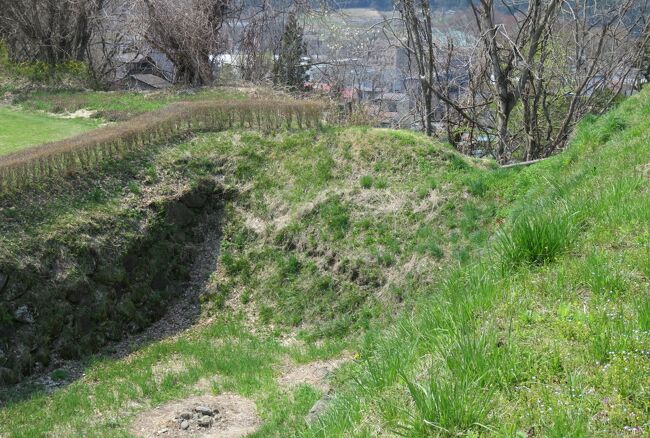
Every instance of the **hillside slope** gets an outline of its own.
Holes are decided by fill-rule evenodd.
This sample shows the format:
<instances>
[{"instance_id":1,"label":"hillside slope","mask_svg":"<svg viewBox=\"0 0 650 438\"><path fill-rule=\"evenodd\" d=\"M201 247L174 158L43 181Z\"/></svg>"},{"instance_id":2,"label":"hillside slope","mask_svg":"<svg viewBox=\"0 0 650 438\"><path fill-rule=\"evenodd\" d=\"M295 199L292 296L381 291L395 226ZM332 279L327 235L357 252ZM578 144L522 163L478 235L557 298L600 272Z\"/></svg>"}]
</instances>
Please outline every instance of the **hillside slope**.
<instances>
[{"instance_id":1,"label":"hillside slope","mask_svg":"<svg viewBox=\"0 0 650 438\"><path fill-rule=\"evenodd\" d=\"M108 160L93 172L54 178L47 193L38 187L3 198L0 271L6 279L0 298L2 313L2 378L11 383L34 371L43 376L0 394L2 400L15 400L1 411L0 431L23 437L54 431L59 434L87 433L105 436L127 434L136 415L153 406L200 392L233 392L253 399L263 422L260 437L299 427L312 404L322 396L320 387L285 385L276 378L302 364L350 355L359 334L371 326L385 325L435 283L448 267L469 259L472 247L486 240L498 210L495 197L484 192L480 179L487 171L483 163L471 163L454 152L418 134L363 128L324 128L309 130L284 130L267 135L245 130L201 134L175 145L149 147L119 160ZM148 325L170 311L192 312L169 303L188 294L200 294L203 316L188 314L181 317L196 327L180 333L187 325L172 328L173 337L129 355L128 340L146 338ZM128 357L102 360L83 370L85 377L50 395L36 393L77 380L89 354L126 335L128 341L103 353ZM217 248L203 248L202 239L209 242L222 235L218 264L214 264ZM204 276L194 277L196 265L202 265Z\"/></svg>"},{"instance_id":2,"label":"hillside slope","mask_svg":"<svg viewBox=\"0 0 650 438\"><path fill-rule=\"evenodd\" d=\"M189 315L193 325L147 346L73 363L34 355L22 365L41 367L45 374L29 384L0 392L0 436L132 436L147 428L148 437L183 426L177 404L216 394L228 401L248 399L240 405L258 416L246 419L255 436L429 436L434 435L555 436L607 436L648 432L650 408L647 376L650 371L649 234L650 93L646 90L603 118L585 120L571 146L565 153L527 169L496 169L486 162L469 160L417 133L361 128L330 128L262 134L245 130L195 135L178 144L155 147L103 166L97 173L64 177L47 192L29 192L3 202L0 262L31 266L29 280L37 284L43 271L56 273L49 293L63 307L77 309L76 317L59 325L80 359L97 350L97 339L83 334L107 332L82 317L87 309L121 333L138 332L163 314L164 306L191 290L200 294L202 315ZM100 292L110 286L117 294L72 295L72 303L62 287L104 271ZM27 341L36 339L17 301L2 295L3 322L22 327ZM317 401L330 409L308 425L304 418ZM222 245L204 257L202 239L211 244L218 235ZM97 298L121 296L117 306L98 306ZM198 280L192 275L197 265L209 268ZM90 252L101 270L85 262ZM185 213L201 203L208 211ZM206 186L214 202L194 202L206 198ZM148 261L156 265L156 272L146 269ZM40 313L29 313L38 325ZM216 212L217 221L203 221Z\"/></svg>"},{"instance_id":3,"label":"hillside slope","mask_svg":"<svg viewBox=\"0 0 650 438\"><path fill-rule=\"evenodd\" d=\"M495 171L486 181L487 191L497 191L513 201L505 227L492 237L483 255L468 266L451 272L435 292L390 330L371 334L358 362L346 371L353 377L322 422L299 434L306 436L368 436L385 435L422 436L441 435L546 436L559 437L643 435L650 431L650 186L650 94L647 89L602 118L583 121L570 148L561 155L522 171Z\"/></svg>"}]
</instances>

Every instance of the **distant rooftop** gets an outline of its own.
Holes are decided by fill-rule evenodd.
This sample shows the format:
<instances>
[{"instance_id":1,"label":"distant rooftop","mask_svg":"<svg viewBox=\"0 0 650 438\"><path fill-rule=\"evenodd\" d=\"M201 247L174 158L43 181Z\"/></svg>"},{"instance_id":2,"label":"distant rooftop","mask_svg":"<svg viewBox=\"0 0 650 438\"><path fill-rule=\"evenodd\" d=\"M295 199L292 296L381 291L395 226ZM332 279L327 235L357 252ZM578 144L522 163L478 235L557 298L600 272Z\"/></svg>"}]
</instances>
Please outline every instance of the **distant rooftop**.
<instances>
[{"instance_id":1,"label":"distant rooftop","mask_svg":"<svg viewBox=\"0 0 650 438\"><path fill-rule=\"evenodd\" d=\"M158 76L151 74L135 74L130 76L138 81L157 89L162 89L170 87L172 84L166 80Z\"/></svg>"}]
</instances>

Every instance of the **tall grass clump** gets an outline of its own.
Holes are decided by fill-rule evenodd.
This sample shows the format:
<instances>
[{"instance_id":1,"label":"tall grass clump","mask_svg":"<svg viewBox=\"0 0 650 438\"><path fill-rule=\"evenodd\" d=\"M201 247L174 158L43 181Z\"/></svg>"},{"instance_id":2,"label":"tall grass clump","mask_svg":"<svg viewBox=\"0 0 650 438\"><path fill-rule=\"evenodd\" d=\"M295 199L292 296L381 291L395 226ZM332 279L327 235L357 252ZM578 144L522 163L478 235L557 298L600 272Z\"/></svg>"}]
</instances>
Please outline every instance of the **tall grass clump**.
<instances>
[{"instance_id":1,"label":"tall grass clump","mask_svg":"<svg viewBox=\"0 0 650 438\"><path fill-rule=\"evenodd\" d=\"M556 214L536 213L524 214L515 220L510 230L501 230L496 236L495 248L504 265L513 267L525 264L544 264L554 260L566 250L574 239L578 229L575 216L565 212Z\"/></svg>"},{"instance_id":2,"label":"tall grass clump","mask_svg":"<svg viewBox=\"0 0 650 438\"><path fill-rule=\"evenodd\" d=\"M485 425L492 408L492 393L484 388L478 379L473 379L466 377L459 379L443 379L431 372L428 381L423 385L404 377L407 387L415 406L415 413L410 413L408 422L397 433L403 436L414 437L422 437L442 434L452 436L461 435L470 430L485 430L489 427Z\"/></svg>"},{"instance_id":3,"label":"tall grass clump","mask_svg":"<svg viewBox=\"0 0 650 438\"><path fill-rule=\"evenodd\" d=\"M122 123L102 128L64 140L45 144L0 157L0 192L18 189L40 178L61 175L88 169L108 158L114 158L150 145L170 142L192 132L208 132L221 131L234 128L255 129L266 131L275 131L282 129L313 127L319 124L323 115L324 107L320 103L304 101L259 101L216 102L212 101L180 102Z\"/></svg>"}]
</instances>

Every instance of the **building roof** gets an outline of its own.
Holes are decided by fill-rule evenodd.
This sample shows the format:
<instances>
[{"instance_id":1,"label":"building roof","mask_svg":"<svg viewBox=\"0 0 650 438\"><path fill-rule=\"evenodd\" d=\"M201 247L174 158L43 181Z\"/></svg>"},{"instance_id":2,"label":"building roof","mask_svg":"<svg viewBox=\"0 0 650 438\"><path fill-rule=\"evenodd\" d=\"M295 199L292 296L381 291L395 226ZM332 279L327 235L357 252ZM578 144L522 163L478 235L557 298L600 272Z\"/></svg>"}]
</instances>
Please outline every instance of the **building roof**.
<instances>
[{"instance_id":1,"label":"building roof","mask_svg":"<svg viewBox=\"0 0 650 438\"><path fill-rule=\"evenodd\" d=\"M135 74L130 76L138 81L157 89L162 89L166 88L171 87L171 83L161 77L150 74Z\"/></svg>"},{"instance_id":2,"label":"building roof","mask_svg":"<svg viewBox=\"0 0 650 438\"><path fill-rule=\"evenodd\" d=\"M355 88L346 87L341 90L341 96L345 99L353 99L357 97L358 97L358 90Z\"/></svg>"},{"instance_id":3,"label":"building roof","mask_svg":"<svg viewBox=\"0 0 650 438\"><path fill-rule=\"evenodd\" d=\"M123 63L136 63L146 60L145 56L139 53L123 53L116 56L115 57L116 60Z\"/></svg>"}]
</instances>

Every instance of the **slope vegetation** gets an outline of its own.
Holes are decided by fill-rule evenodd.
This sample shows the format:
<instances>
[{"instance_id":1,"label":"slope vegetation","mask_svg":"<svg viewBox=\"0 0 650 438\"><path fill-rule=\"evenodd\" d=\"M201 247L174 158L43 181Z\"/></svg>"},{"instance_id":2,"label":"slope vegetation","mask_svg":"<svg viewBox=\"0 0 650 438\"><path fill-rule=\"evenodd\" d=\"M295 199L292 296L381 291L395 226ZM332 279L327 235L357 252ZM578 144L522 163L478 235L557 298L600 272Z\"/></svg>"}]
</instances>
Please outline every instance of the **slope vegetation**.
<instances>
[{"instance_id":1,"label":"slope vegetation","mask_svg":"<svg viewBox=\"0 0 650 438\"><path fill-rule=\"evenodd\" d=\"M55 275L48 291L66 307L96 309L99 321L107 315L120 334L140 331L164 312L164 305L198 288L202 313L191 327L118 358L101 355L86 359L99 343L81 344L73 366L58 356L34 356L23 365L41 369L43 378L1 392L0 432L12 436L131 436L164 414L171 427L182 428L181 418L169 410L189 400L246 399L246 410L255 409L255 436L605 436L648 432L650 409L647 376L650 371L649 238L650 96L646 90L603 118L585 120L567 152L527 169L496 169L486 162L469 160L419 134L363 128L326 128L260 133L244 129L195 135L175 145L156 146L110 162L93 174L65 176L46 196L37 190L6 202L1 213L15 222L2 236L4 260L20 260L30 253L43 254L26 262L65 274L62 280L95 279L94 267L83 262L92 248L120 262L99 290L124 298L114 309L93 305L102 294L83 295L78 305L69 301ZM27 340L41 314L25 303L5 299L8 286L2 291L3 321L22 328ZM192 221L178 228L171 219L205 196L206 187L215 198L212 210L191 212ZM196 248L210 236L222 239L217 264ZM106 328L75 317L59 326L66 334L89 333L81 324ZM210 275L196 279L191 273L196 264L208 264ZM56 260L59 253L67 263L42 266L39 261ZM213 211L219 213L215 222L204 221ZM146 269L148 259L157 264L155 272ZM37 268L29 278L40 281Z\"/></svg>"},{"instance_id":2,"label":"slope vegetation","mask_svg":"<svg viewBox=\"0 0 650 438\"><path fill-rule=\"evenodd\" d=\"M301 433L306 436L373 436L377 435L444 436L468 435L581 437L645 434L650 430L650 232L650 95L647 90L604 117L584 120L571 147L559 156L523 171L496 171L486 176L486 191L497 191L513 201L504 227L491 238L482 255L466 266L452 271L416 309L388 331L371 334L359 360L348 372L354 376L324 421Z\"/></svg>"},{"instance_id":3,"label":"slope vegetation","mask_svg":"<svg viewBox=\"0 0 650 438\"><path fill-rule=\"evenodd\" d=\"M367 328L390 323L401 308L411 306L415 297L429 290L450 266L470 257L472 247L487 239L487 229L497 214L496 199L483 191L479 178L486 172L482 163L471 163L450 150L416 134L373 129L324 127L310 130L281 130L265 134L243 129L195 135L180 144L152 146L106 161L96 169L49 180L47 193L37 186L4 198L0 271L5 279L2 292L2 376L7 384L34 372L43 376L1 393L4 400L13 400L1 413L0 430L19 436L45 433L119 435L129 432L137 415L165 402L208 392L234 392L254 400L263 424L259 433L264 436L299 427L312 404L321 397L325 384L307 385L321 369L332 369L330 358L349 357L359 335ZM195 327L130 355L121 345L117 354L126 358L87 360L92 352L116 355L100 347L123 337L135 336L163 316L168 306L191 290L199 290L204 316L187 315ZM206 279L193 277L194 265L203 263L201 241L222 235L219 261ZM78 377L80 365L86 376L50 395L39 392L66 385Z\"/></svg>"}]
</instances>

